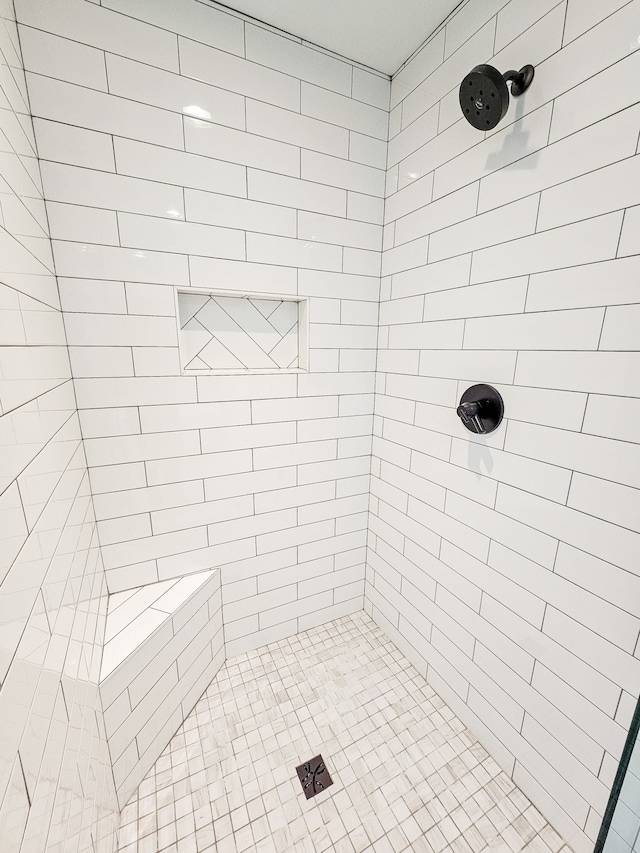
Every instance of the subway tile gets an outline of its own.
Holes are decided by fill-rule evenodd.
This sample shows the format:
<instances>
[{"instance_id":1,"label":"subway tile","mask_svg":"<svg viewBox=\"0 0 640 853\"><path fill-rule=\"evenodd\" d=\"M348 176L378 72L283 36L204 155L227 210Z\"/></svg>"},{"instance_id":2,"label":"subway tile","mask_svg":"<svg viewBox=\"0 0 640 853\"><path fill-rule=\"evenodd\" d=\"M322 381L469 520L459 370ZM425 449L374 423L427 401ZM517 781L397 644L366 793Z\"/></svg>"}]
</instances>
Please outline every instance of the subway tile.
<instances>
[{"instance_id":1,"label":"subway tile","mask_svg":"<svg viewBox=\"0 0 640 853\"><path fill-rule=\"evenodd\" d=\"M222 403L213 403L193 403L187 407L179 405L140 407L140 419L142 432L149 433L220 427L250 423L251 418L250 406L248 402Z\"/></svg>"},{"instance_id":2,"label":"subway tile","mask_svg":"<svg viewBox=\"0 0 640 853\"><path fill-rule=\"evenodd\" d=\"M184 146L187 152L232 163L300 178L300 149L292 145L249 134L243 131L216 125L197 119L186 117L184 121Z\"/></svg>"},{"instance_id":3,"label":"subway tile","mask_svg":"<svg viewBox=\"0 0 640 853\"><path fill-rule=\"evenodd\" d=\"M394 325L390 328L389 337L389 348L394 349L415 349L423 351L429 349L439 350L448 349L457 349L461 347L465 333L464 322L460 320L443 320L423 323L418 322Z\"/></svg>"},{"instance_id":4,"label":"subway tile","mask_svg":"<svg viewBox=\"0 0 640 853\"><path fill-rule=\"evenodd\" d=\"M118 346L69 346L69 356L73 374L76 378L101 377L108 378L133 376L133 362L130 348Z\"/></svg>"},{"instance_id":5,"label":"subway tile","mask_svg":"<svg viewBox=\"0 0 640 853\"><path fill-rule=\"evenodd\" d=\"M115 134L142 141L154 143L160 138L167 147L182 149L184 145L181 117L170 112L64 82L35 75L28 74L31 107L34 117L70 124L89 130Z\"/></svg>"},{"instance_id":6,"label":"subway tile","mask_svg":"<svg viewBox=\"0 0 640 853\"><path fill-rule=\"evenodd\" d=\"M440 262L394 274L392 281L392 295L394 299L399 298L449 289L463 287L469 284L472 255L465 256L463 255Z\"/></svg>"},{"instance_id":7,"label":"subway tile","mask_svg":"<svg viewBox=\"0 0 640 853\"><path fill-rule=\"evenodd\" d=\"M88 463L91 467L96 466L154 459L167 458L178 455L193 455L199 453L198 432L193 430L179 433L163 433L143 435L132 435L113 438L97 438L88 440L85 444Z\"/></svg>"},{"instance_id":8,"label":"subway tile","mask_svg":"<svg viewBox=\"0 0 640 853\"><path fill-rule=\"evenodd\" d=\"M106 92L107 88L104 53L99 50L69 39L63 39L39 29L25 26L20 28L20 44L25 66L29 71Z\"/></svg>"},{"instance_id":9,"label":"subway tile","mask_svg":"<svg viewBox=\"0 0 640 853\"><path fill-rule=\"evenodd\" d=\"M399 273L413 269L419 269L419 273L423 273L423 268L427 261L429 241L429 236L424 236L397 247L384 251L382 259L382 275L385 276L391 275L395 277Z\"/></svg>"},{"instance_id":10,"label":"subway tile","mask_svg":"<svg viewBox=\"0 0 640 853\"><path fill-rule=\"evenodd\" d=\"M381 263L381 256L379 251L372 251L345 247L343 251L343 269L345 273L352 273L365 276L375 276L379 275Z\"/></svg>"},{"instance_id":11,"label":"subway tile","mask_svg":"<svg viewBox=\"0 0 640 853\"><path fill-rule=\"evenodd\" d=\"M374 197L351 191L347 192L347 218L362 221L369 222L376 225L382 225L384 213L384 204L382 200Z\"/></svg>"},{"instance_id":12,"label":"subway tile","mask_svg":"<svg viewBox=\"0 0 640 853\"><path fill-rule=\"evenodd\" d=\"M190 2L186 12L177 10L171 0L158 0L150 8L144 0L107 0L102 5L128 16L139 19L169 32L192 38L209 45L242 56L244 49L244 29L242 20L222 10L207 6L202 7L198 2Z\"/></svg>"},{"instance_id":13,"label":"subway tile","mask_svg":"<svg viewBox=\"0 0 640 853\"><path fill-rule=\"evenodd\" d=\"M435 201L422 205L418 202L414 208L407 210L405 214L396 221L395 238L396 246L426 234L436 232L436 252L438 248L438 243L442 244L443 236L447 234L449 227L465 220L471 220L466 226L467 232L473 225L477 204L478 184L476 183L455 191ZM388 199L387 204L387 221L391 221L393 210ZM449 252L449 256L462 254L462 251ZM439 258L430 256L430 262L436 262ZM402 191L406 200L409 189Z\"/></svg>"},{"instance_id":14,"label":"subway tile","mask_svg":"<svg viewBox=\"0 0 640 853\"><path fill-rule=\"evenodd\" d=\"M125 314L127 306L123 282L74 279L68 279L60 277L58 280L63 311L70 312Z\"/></svg>"},{"instance_id":15,"label":"subway tile","mask_svg":"<svg viewBox=\"0 0 640 853\"><path fill-rule=\"evenodd\" d=\"M600 596L601 588L592 580L597 569L603 566L598 560L586 554L583 555L561 542L553 573L537 565L530 560L496 543L492 543L488 561L490 566L544 601L592 630L595 625L597 633L621 648L628 648L634 643L637 632L637 619ZM607 573L617 594L625 588L624 581L625 572L610 566ZM571 554L574 565L573 572L562 569L568 565L566 554ZM576 574L582 570L589 579L588 583L580 583Z\"/></svg>"},{"instance_id":16,"label":"subway tile","mask_svg":"<svg viewBox=\"0 0 640 853\"><path fill-rule=\"evenodd\" d=\"M306 442L302 444L283 445L275 447L257 448L253 449L253 462L254 470L282 467L293 464L307 464L336 460L337 456L336 440L325 440L316 442Z\"/></svg>"},{"instance_id":17,"label":"subway tile","mask_svg":"<svg viewBox=\"0 0 640 853\"><path fill-rule=\"evenodd\" d=\"M347 158L350 150L348 129L324 122L299 113L283 109L261 101L246 99L246 130L251 133L343 158ZM379 168L384 168L385 163L380 164L372 163Z\"/></svg>"},{"instance_id":18,"label":"subway tile","mask_svg":"<svg viewBox=\"0 0 640 853\"><path fill-rule=\"evenodd\" d=\"M200 532L196 538L193 529L185 532L192 537L191 543L195 548L168 556L159 556L157 563L158 576L160 580L183 576L219 567L223 565L255 556L255 539L244 539L219 545L200 547ZM167 534L167 536L182 536L186 534ZM197 528L198 531L204 530L206 535L206 528Z\"/></svg>"},{"instance_id":19,"label":"subway tile","mask_svg":"<svg viewBox=\"0 0 640 853\"><path fill-rule=\"evenodd\" d=\"M602 437L583 434L520 422L514 422L509 425L506 447L509 451L540 460L572 470L636 487L640 486L640 449L637 444L627 443Z\"/></svg>"},{"instance_id":20,"label":"subway tile","mask_svg":"<svg viewBox=\"0 0 640 853\"><path fill-rule=\"evenodd\" d=\"M623 214L611 213L574 224L514 240L504 245L482 249L474 254L471 276L472 283L533 273L585 263L606 260L616 255ZM621 249L624 242L623 234Z\"/></svg>"},{"instance_id":21,"label":"subway tile","mask_svg":"<svg viewBox=\"0 0 640 853\"><path fill-rule=\"evenodd\" d=\"M130 212L158 217L174 216L184 219L184 205L182 192L178 187L85 169L80 169L61 164L43 163L43 178L46 182L48 195L51 200L68 203Z\"/></svg>"},{"instance_id":22,"label":"subway tile","mask_svg":"<svg viewBox=\"0 0 640 853\"><path fill-rule=\"evenodd\" d=\"M416 174L415 178L404 186L397 188L392 192L388 192L385 204L385 223L390 223L428 206L432 200L433 180L433 172L429 172L421 176ZM394 173L389 170L388 175Z\"/></svg>"},{"instance_id":23,"label":"subway tile","mask_svg":"<svg viewBox=\"0 0 640 853\"><path fill-rule=\"evenodd\" d=\"M222 521L209 524L207 528L209 541L215 544L221 544L226 542L235 543L239 536L255 536L257 543L259 537L264 535L271 536L280 531L285 535L292 529L295 529L296 517L296 510L292 508L274 512L268 512L257 515L249 515L244 518L238 518L227 521Z\"/></svg>"},{"instance_id":24,"label":"subway tile","mask_svg":"<svg viewBox=\"0 0 640 853\"><path fill-rule=\"evenodd\" d=\"M332 554L331 547L336 543L336 539L333 535L334 529L334 520L302 525L298 525L287 530L271 533L266 533L257 537L256 541L257 553L261 555L282 549L298 546L299 559L303 562L323 556L323 553L316 553L316 549L310 547L311 543L319 543L321 552L326 546Z\"/></svg>"},{"instance_id":25,"label":"subway tile","mask_svg":"<svg viewBox=\"0 0 640 853\"><path fill-rule=\"evenodd\" d=\"M525 353L519 357L516 378L518 384L603 394L611 394L623 396L637 396L638 384L636 380L638 359L636 353L591 352L577 353Z\"/></svg>"},{"instance_id":26,"label":"subway tile","mask_svg":"<svg viewBox=\"0 0 640 853\"><path fill-rule=\"evenodd\" d=\"M103 8L88 5L80 0L53 0L44 7L35 0L21 0L20 20L23 24L35 26L59 36L71 36L78 41L118 55L128 56L150 65L174 71L178 70L177 38L169 32Z\"/></svg>"},{"instance_id":27,"label":"subway tile","mask_svg":"<svg viewBox=\"0 0 640 853\"><path fill-rule=\"evenodd\" d=\"M299 290L300 295L309 296L319 296L327 298L342 298L347 287L352 299L377 302L380 288L379 278L371 276L360 276L353 274L339 274L316 271L299 270L300 283Z\"/></svg>"},{"instance_id":28,"label":"subway tile","mask_svg":"<svg viewBox=\"0 0 640 853\"><path fill-rule=\"evenodd\" d=\"M75 313L66 316L66 330L70 346L109 346L118 347L136 345L145 346L176 346L176 323L173 318L161 317L128 316L104 314L96 314L86 315Z\"/></svg>"},{"instance_id":29,"label":"subway tile","mask_svg":"<svg viewBox=\"0 0 640 853\"><path fill-rule=\"evenodd\" d=\"M450 461L455 464L467 467L479 477L483 476L518 487L525 488L533 493L564 504L567 498L572 473L565 468L560 468L535 459L504 452L497 448L492 448L488 453L482 445L453 438Z\"/></svg>"},{"instance_id":30,"label":"subway tile","mask_svg":"<svg viewBox=\"0 0 640 853\"><path fill-rule=\"evenodd\" d=\"M521 33L532 25L556 5L554 0L545 0L534 8L529 6L521 0L517 0L507 4L499 12L497 18L496 36L494 50L498 51Z\"/></svg>"},{"instance_id":31,"label":"subway tile","mask_svg":"<svg viewBox=\"0 0 640 853\"><path fill-rule=\"evenodd\" d=\"M54 247L54 253L58 274L64 277L72 278L112 280L117 281L127 280L163 284L185 285L188 280L188 270L187 259L182 256L165 252L154 252L115 247L100 246L95 244L78 244L56 240Z\"/></svg>"},{"instance_id":32,"label":"subway tile","mask_svg":"<svg viewBox=\"0 0 640 853\"><path fill-rule=\"evenodd\" d=\"M640 180L640 156L634 156L557 186L542 193L538 223L538 231L557 227L603 213L637 205L640 201L640 195L636 189Z\"/></svg>"},{"instance_id":33,"label":"subway tile","mask_svg":"<svg viewBox=\"0 0 640 853\"><path fill-rule=\"evenodd\" d=\"M221 280L225 290L246 292L295 295L297 291L296 270L287 269L274 265L192 256L189 260L189 266L191 286L211 288L211 280ZM211 378L205 377L202 384L206 386Z\"/></svg>"},{"instance_id":34,"label":"subway tile","mask_svg":"<svg viewBox=\"0 0 640 853\"><path fill-rule=\"evenodd\" d=\"M631 571L633 563L633 554L637 546L638 534L607 522L584 514L571 508L563 506L501 484L498 490L496 508L500 513L524 524L536 526L536 536L548 539L555 536L567 544L585 549L595 556ZM515 545L502 541L514 550L518 550ZM543 565L548 565L548 558L545 562L538 560ZM528 556L532 556L533 552L529 549Z\"/></svg>"},{"instance_id":35,"label":"subway tile","mask_svg":"<svg viewBox=\"0 0 640 853\"><path fill-rule=\"evenodd\" d=\"M319 397L317 398L296 398L288 400L273 400L253 401L251 407L252 423L256 424L282 421L311 420L318 418L335 418L338 413L338 397Z\"/></svg>"},{"instance_id":36,"label":"subway tile","mask_svg":"<svg viewBox=\"0 0 640 853\"><path fill-rule=\"evenodd\" d=\"M204 547L207 543L206 528L202 527L177 532L152 536L120 544L105 546L102 551L106 570L120 566L152 559L168 557Z\"/></svg>"},{"instance_id":37,"label":"subway tile","mask_svg":"<svg viewBox=\"0 0 640 853\"><path fill-rule=\"evenodd\" d=\"M609 396L605 394L590 394L587 403L582 431L591 434L631 442L637 442L638 438L637 429L637 419L640 415L640 400L632 398Z\"/></svg>"},{"instance_id":38,"label":"subway tile","mask_svg":"<svg viewBox=\"0 0 640 853\"><path fill-rule=\"evenodd\" d=\"M388 152L387 168L391 168L436 135L438 128L438 106L436 105L424 113L404 128L389 141Z\"/></svg>"},{"instance_id":39,"label":"subway tile","mask_svg":"<svg viewBox=\"0 0 640 853\"><path fill-rule=\"evenodd\" d=\"M496 352L466 350L462 351L446 350L426 350L421 352L419 372L421 375L444 379L462 379L470 381L501 383L508 384L512 382L515 368L516 358L516 353L495 351Z\"/></svg>"},{"instance_id":40,"label":"subway tile","mask_svg":"<svg viewBox=\"0 0 640 853\"><path fill-rule=\"evenodd\" d=\"M531 275L527 295L527 311L535 311L635 303L637 299L636 285L640 262L637 257L632 257L594 263Z\"/></svg>"},{"instance_id":41,"label":"subway tile","mask_svg":"<svg viewBox=\"0 0 640 853\"><path fill-rule=\"evenodd\" d=\"M138 410L134 406L120 409L86 409L78 413L84 438L105 437L112 435L133 434L140 432Z\"/></svg>"},{"instance_id":42,"label":"subway tile","mask_svg":"<svg viewBox=\"0 0 640 853\"><path fill-rule=\"evenodd\" d=\"M640 670L640 661L627 652L615 647L592 631L553 608L548 608L543 629L545 633L552 637L582 659L588 658L591 664L615 683L628 690L633 690Z\"/></svg>"},{"instance_id":43,"label":"subway tile","mask_svg":"<svg viewBox=\"0 0 640 853\"><path fill-rule=\"evenodd\" d=\"M480 350L484 349L501 350L593 350L597 348L604 317L603 308L568 311L529 313L519 315L466 320L464 342L465 348Z\"/></svg>"},{"instance_id":44,"label":"subway tile","mask_svg":"<svg viewBox=\"0 0 640 853\"><path fill-rule=\"evenodd\" d=\"M247 260L254 262L300 267L311 269L340 271L342 264L342 251L341 247L320 242L314 242L283 237L276 237L253 233L248 233L246 241Z\"/></svg>"},{"instance_id":45,"label":"subway tile","mask_svg":"<svg viewBox=\"0 0 640 853\"><path fill-rule=\"evenodd\" d=\"M331 122L358 132L367 135L383 140L387 139L388 117L386 110L378 108L314 85L303 81L301 96L301 113L325 121Z\"/></svg>"},{"instance_id":46,"label":"subway tile","mask_svg":"<svg viewBox=\"0 0 640 853\"><path fill-rule=\"evenodd\" d=\"M617 254L619 257L631 255L638 253L638 223L640 220L640 206L636 206L625 211L623 225Z\"/></svg>"},{"instance_id":47,"label":"subway tile","mask_svg":"<svg viewBox=\"0 0 640 853\"><path fill-rule=\"evenodd\" d=\"M379 197L384 195L384 171L365 165L347 161L334 157L316 152L302 149L301 156L301 177L306 180L314 180L333 187L341 188Z\"/></svg>"},{"instance_id":48,"label":"subway tile","mask_svg":"<svg viewBox=\"0 0 640 853\"><path fill-rule=\"evenodd\" d=\"M376 225L356 222L334 217L300 211L298 215L298 236L303 239L314 240L348 246L358 247L379 252L381 243L381 228Z\"/></svg>"},{"instance_id":49,"label":"subway tile","mask_svg":"<svg viewBox=\"0 0 640 853\"><path fill-rule=\"evenodd\" d=\"M632 122L631 116L638 111L632 108L627 110L628 106L636 101L629 84L629 75L635 75L639 67L639 58L637 53L630 52L629 56L623 58L598 73L582 81L568 92L555 99L550 141L561 139L580 130L585 127L606 119L606 124L618 124L621 117L615 115L619 110L631 113L628 117L622 113L628 122ZM571 98L583 98L593 104L593 109L582 115L578 115L572 107ZM624 45L624 37L619 42Z\"/></svg>"},{"instance_id":50,"label":"subway tile","mask_svg":"<svg viewBox=\"0 0 640 853\"><path fill-rule=\"evenodd\" d=\"M220 500L223 498L262 492L268 492L292 487L296 485L296 473L294 467L283 468L235 474L231 476L209 478L205 480L205 500L210 501Z\"/></svg>"},{"instance_id":51,"label":"subway tile","mask_svg":"<svg viewBox=\"0 0 640 853\"><path fill-rule=\"evenodd\" d=\"M127 248L156 250L164 249L177 254L188 254L243 259L245 252L245 244L244 233L240 230L193 223L159 219L131 214L120 214L118 218L121 244Z\"/></svg>"},{"instance_id":52,"label":"subway tile","mask_svg":"<svg viewBox=\"0 0 640 853\"><path fill-rule=\"evenodd\" d=\"M568 505L583 512L636 531L640 532L638 508L638 503L640 496L638 489L601 479L574 472L569 495Z\"/></svg>"},{"instance_id":53,"label":"subway tile","mask_svg":"<svg viewBox=\"0 0 640 853\"><path fill-rule=\"evenodd\" d=\"M438 159L447 161L438 164L434 179L434 198L438 198L461 187L478 180L521 160L525 155L545 148L547 142L551 117L551 104L545 105L518 119L514 123L495 133L486 137L484 141L471 147L467 146L456 156L452 158L444 152L438 152ZM457 124L448 129L452 136L461 135L460 145L464 142L465 137ZM441 137L446 136L447 130L433 141L433 148ZM464 131L474 133L473 129L466 127ZM513 142L505 141L513 138Z\"/></svg>"},{"instance_id":54,"label":"subway tile","mask_svg":"<svg viewBox=\"0 0 640 853\"><path fill-rule=\"evenodd\" d=\"M263 201L272 204L277 203L304 210L310 210L337 216L345 216L346 194L344 190L322 184L274 174L270 172L248 169L248 192L249 198Z\"/></svg>"},{"instance_id":55,"label":"subway tile","mask_svg":"<svg viewBox=\"0 0 640 853\"><path fill-rule=\"evenodd\" d=\"M107 54L106 59L107 73L110 93L123 98L204 120L211 121L217 124L235 128L245 129L245 105L242 96L210 84L199 83L184 76L168 72L131 60Z\"/></svg>"},{"instance_id":56,"label":"subway tile","mask_svg":"<svg viewBox=\"0 0 640 853\"><path fill-rule=\"evenodd\" d=\"M246 171L244 167L210 158L123 138L116 137L113 142L118 174L156 181L234 196L246 196Z\"/></svg>"},{"instance_id":57,"label":"subway tile","mask_svg":"<svg viewBox=\"0 0 640 853\"><path fill-rule=\"evenodd\" d=\"M365 164L380 169L385 169L387 157L387 146L385 141L351 131L349 135L349 159L353 161Z\"/></svg>"},{"instance_id":58,"label":"subway tile","mask_svg":"<svg viewBox=\"0 0 640 853\"><path fill-rule=\"evenodd\" d=\"M84 207L80 205L59 204L55 202L47 202L47 209L51 238L59 240L71 240L97 244L118 245L119 241L116 213L113 211Z\"/></svg>"},{"instance_id":59,"label":"subway tile","mask_svg":"<svg viewBox=\"0 0 640 853\"><path fill-rule=\"evenodd\" d=\"M196 402L195 385L191 377L171 377L162 379L156 378L141 378L88 380L78 380L75 387L79 408L90 408L166 404Z\"/></svg>"},{"instance_id":60,"label":"subway tile","mask_svg":"<svg viewBox=\"0 0 640 853\"><path fill-rule=\"evenodd\" d=\"M564 40L566 44L595 26L606 17L625 5L625 0L606 0L594 8L586 7L577 0L571 0L568 4Z\"/></svg>"},{"instance_id":61,"label":"subway tile","mask_svg":"<svg viewBox=\"0 0 640 853\"><path fill-rule=\"evenodd\" d=\"M637 574L619 569L603 559L594 556L580 549L561 543L556 561L555 572L573 583L573 588L583 587L588 593L592 593L597 604L599 599L603 601L605 611L607 602L636 618L633 602L637 601L637 596L640 589L640 581ZM614 642L619 642L615 619L608 619L606 625L612 632L605 635ZM598 620L598 626L602 630L606 624ZM579 614L570 613L578 618Z\"/></svg>"},{"instance_id":62,"label":"subway tile","mask_svg":"<svg viewBox=\"0 0 640 853\"><path fill-rule=\"evenodd\" d=\"M455 493L447 493L446 513L467 525L520 554L525 552L528 557L546 568L552 568L558 546L553 531L540 524L536 529L529 522L535 521L535 515L525 516L527 520L523 520L520 506L527 501L535 501L546 506L555 507L550 502L535 498L503 484L499 484L495 510L481 505ZM506 495L510 497L512 502L507 502Z\"/></svg>"},{"instance_id":63,"label":"subway tile","mask_svg":"<svg viewBox=\"0 0 640 853\"><path fill-rule=\"evenodd\" d=\"M351 94L351 85L352 69L350 63L342 60L338 57L328 55L311 45L301 44L293 39L289 39L248 22L245 27L246 35L246 55L249 60L299 78L310 83L316 83L332 91L347 95Z\"/></svg>"},{"instance_id":64,"label":"subway tile","mask_svg":"<svg viewBox=\"0 0 640 853\"><path fill-rule=\"evenodd\" d=\"M139 462L110 465L93 467L90 472L91 487L94 495L123 488L138 488L146 486L144 463Z\"/></svg>"},{"instance_id":65,"label":"subway tile","mask_svg":"<svg viewBox=\"0 0 640 853\"><path fill-rule=\"evenodd\" d=\"M302 442L307 441L313 441L367 434L371 432L371 418L367 415L357 416L334 418L325 418L318 420L301 421L298 425L298 431L297 440Z\"/></svg>"},{"instance_id":66,"label":"subway tile","mask_svg":"<svg viewBox=\"0 0 640 853\"><path fill-rule=\"evenodd\" d=\"M187 189L185 193L185 203L186 217L189 221L230 228L234 228L284 236L296 237L296 213L292 209L229 196Z\"/></svg>"},{"instance_id":67,"label":"subway tile","mask_svg":"<svg viewBox=\"0 0 640 853\"><path fill-rule=\"evenodd\" d=\"M296 442L295 423L287 421L286 425L282 423L229 427L220 427L202 431L202 453L218 452L290 444Z\"/></svg>"},{"instance_id":68,"label":"subway tile","mask_svg":"<svg viewBox=\"0 0 640 853\"><path fill-rule=\"evenodd\" d=\"M353 69L352 96L356 99L386 111L389 109L390 89L390 82L388 76L377 74L360 67L354 66Z\"/></svg>"},{"instance_id":69,"label":"subway tile","mask_svg":"<svg viewBox=\"0 0 640 853\"><path fill-rule=\"evenodd\" d=\"M172 458L151 460L145 463L146 475L149 486L223 476L231 474L242 473L252 470L251 449L214 453L203 453L193 456L177 456Z\"/></svg>"},{"instance_id":70,"label":"subway tile","mask_svg":"<svg viewBox=\"0 0 640 853\"><path fill-rule=\"evenodd\" d=\"M528 278L522 277L466 287L460 287L425 295L423 314L424 320L432 320L515 314L522 312L527 294Z\"/></svg>"},{"instance_id":71,"label":"subway tile","mask_svg":"<svg viewBox=\"0 0 640 853\"><path fill-rule=\"evenodd\" d=\"M501 207L497 210L475 216L468 220L437 231L431 234L429 245L429 262L436 262L455 255L463 254L479 249L484 249L492 245L507 243L518 238L533 234L536 229L538 209L538 198L534 195Z\"/></svg>"},{"instance_id":72,"label":"subway tile","mask_svg":"<svg viewBox=\"0 0 640 853\"><path fill-rule=\"evenodd\" d=\"M182 75L209 83L239 94L289 109L298 110L300 105L300 82L289 76L233 55L185 38L179 37L180 59L180 71Z\"/></svg>"},{"instance_id":73,"label":"subway tile","mask_svg":"<svg viewBox=\"0 0 640 853\"><path fill-rule=\"evenodd\" d=\"M370 455L357 457L300 464L298 468L298 484L301 485L364 475L368 475L370 468Z\"/></svg>"}]
</instances>

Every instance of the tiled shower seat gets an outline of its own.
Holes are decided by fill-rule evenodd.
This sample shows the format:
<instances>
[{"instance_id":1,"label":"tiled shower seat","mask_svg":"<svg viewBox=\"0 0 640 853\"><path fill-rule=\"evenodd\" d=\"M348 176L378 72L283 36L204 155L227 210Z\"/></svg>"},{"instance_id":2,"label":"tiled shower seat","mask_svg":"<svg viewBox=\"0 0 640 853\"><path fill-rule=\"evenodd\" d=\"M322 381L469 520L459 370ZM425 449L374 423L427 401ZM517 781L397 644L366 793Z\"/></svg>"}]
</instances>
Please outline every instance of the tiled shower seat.
<instances>
[{"instance_id":1,"label":"tiled shower seat","mask_svg":"<svg viewBox=\"0 0 640 853\"><path fill-rule=\"evenodd\" d=\"M112 594L109 598L104 652L100 680L100 691L119 804L123 806L157 759L169 740L185 719L224 661L224 646L222 626L220 571L213 570Z\"/></svg>"}]
</instances>

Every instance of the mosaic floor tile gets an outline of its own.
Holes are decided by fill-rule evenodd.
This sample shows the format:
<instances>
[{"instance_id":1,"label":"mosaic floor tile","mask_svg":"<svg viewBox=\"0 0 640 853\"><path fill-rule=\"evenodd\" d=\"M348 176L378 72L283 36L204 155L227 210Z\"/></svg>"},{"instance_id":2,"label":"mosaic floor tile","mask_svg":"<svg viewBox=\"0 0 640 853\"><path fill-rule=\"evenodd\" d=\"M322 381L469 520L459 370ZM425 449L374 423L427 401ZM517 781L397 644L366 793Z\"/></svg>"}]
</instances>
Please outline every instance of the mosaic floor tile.
<instances>
[{"instance_id":1,"label":"mosaic floor tile","mask_svg":"<svg viewBox=\"0 0 640 853\"><path fill-rule=\"evenodd\" d=\"M570 853L569 848L441 699L366 614L356 614L228 660L122 813L119 853L392 853L480 853L488 850L503 853ZM322 752L334 784L307 800L294 768Z\"/></svg>"}]
</instances>

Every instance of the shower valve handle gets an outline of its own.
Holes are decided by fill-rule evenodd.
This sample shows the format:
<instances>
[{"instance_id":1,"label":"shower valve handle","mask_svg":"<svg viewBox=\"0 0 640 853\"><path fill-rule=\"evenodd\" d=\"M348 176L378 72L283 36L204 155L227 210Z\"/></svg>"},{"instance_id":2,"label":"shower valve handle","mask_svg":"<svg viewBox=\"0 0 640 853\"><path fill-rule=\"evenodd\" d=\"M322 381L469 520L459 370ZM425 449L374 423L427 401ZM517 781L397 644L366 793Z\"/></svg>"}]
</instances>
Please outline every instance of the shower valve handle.
<instances>
[{"instance_id":1,"label":"shower valve handle","mask_svg":"<svg viewBox=\"0 0 640 853\"><path fill-rule=\"evenodd\" d=\"M480 414L482 407L481 401L475 401L471 402L464 402L459 405L457 409L457 413L467 428L476 433L481 434L487 433L485 427L480 418Z\"/></svg>"}]
</instances>

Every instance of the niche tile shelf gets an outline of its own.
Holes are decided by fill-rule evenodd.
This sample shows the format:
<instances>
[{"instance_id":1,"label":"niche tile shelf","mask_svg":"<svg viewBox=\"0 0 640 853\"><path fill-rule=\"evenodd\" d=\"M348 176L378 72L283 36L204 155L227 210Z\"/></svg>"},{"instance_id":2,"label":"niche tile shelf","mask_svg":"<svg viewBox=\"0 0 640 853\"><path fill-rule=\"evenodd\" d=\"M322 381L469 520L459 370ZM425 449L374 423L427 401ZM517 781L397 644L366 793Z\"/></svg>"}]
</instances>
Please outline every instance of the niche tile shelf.
<instances>
[{"instance_id":1,"label":"niche tile shelf","mask_svg":"<svg viewBox=\"0 0 640 853\"><path fill-rule=\"evenodd\" d=\"M307 369L307 301L279 296L259 294L231 294L226 292L200 291L191 292L177 291L177 311L179 322L179 341L183 374L194 374L226 372L295 372Z\"/></svg>"},{"instance_id":2,"label":"niche tile shelf","mask_svg":"<svg viewBox=\"0 0 640 853\"><path fill-rule=\"evenodd\" d=\"M119 806L123 807L224 662L224 646L222 626L220 571L215 569L109 595L105 641L99 688L103 707L106 733L111 754Z\"/></svg>"}]
</instances>

